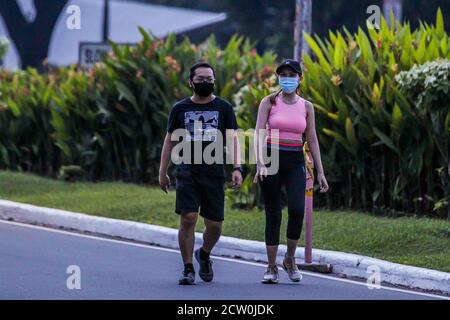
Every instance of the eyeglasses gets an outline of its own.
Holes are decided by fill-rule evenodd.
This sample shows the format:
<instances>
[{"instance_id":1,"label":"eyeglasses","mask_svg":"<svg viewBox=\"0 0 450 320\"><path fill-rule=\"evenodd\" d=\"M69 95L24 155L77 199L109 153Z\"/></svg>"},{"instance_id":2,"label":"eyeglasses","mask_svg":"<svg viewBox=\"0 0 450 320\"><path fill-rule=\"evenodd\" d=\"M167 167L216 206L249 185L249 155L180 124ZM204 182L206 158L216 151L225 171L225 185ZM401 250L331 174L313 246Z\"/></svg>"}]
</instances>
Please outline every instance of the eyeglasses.
<instances>
[{"instance_id":1,"label":"eyeglasses","mask_svg":"<svg viewBox=\"0 0 450 320\"><path fill-rule=\"evenodd\" d=\"M203 77L199 76L201 77L195 77L193 78L193 82L199 83L203 82L214 83L215 79L210 77Z\"/></svg>"}]
</instances>

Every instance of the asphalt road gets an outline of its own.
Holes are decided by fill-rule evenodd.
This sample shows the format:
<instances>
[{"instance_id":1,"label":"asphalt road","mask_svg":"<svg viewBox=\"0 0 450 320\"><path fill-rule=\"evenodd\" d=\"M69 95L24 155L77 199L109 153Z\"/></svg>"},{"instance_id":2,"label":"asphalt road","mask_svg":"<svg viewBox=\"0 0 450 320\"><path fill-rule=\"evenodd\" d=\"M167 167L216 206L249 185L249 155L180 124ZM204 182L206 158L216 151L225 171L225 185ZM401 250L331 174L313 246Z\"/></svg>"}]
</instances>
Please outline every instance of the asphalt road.
<instances>
[{"instance_id":1,"label":"asphalt road","mask_svg":"<svg viewBox=\"0 0 450 320\"><path fill-rule=\"evenodd\" d=\"M264 285L259 282L265 269L264 265L229 259L213 257L214 262L215 280L210 283L205 283L197 276L196 286L178 286L178 279L182 265L179 252L173 250L49 229L0 221L0 299L134 299L195 300L199 299L238 300L268 300L349 299L399 299L403 300L418 299L438 299L438 296L392 288L369 289L365 283L305 272L301 283L290 283L284 271L280 270L280 283L276 285ZM72 281L75 275L73 270L80 272L80 289L68 289L67 283L69 277ZM68 270L68 266L78 266L78 268Z\"/></svg>"}]
</instances>

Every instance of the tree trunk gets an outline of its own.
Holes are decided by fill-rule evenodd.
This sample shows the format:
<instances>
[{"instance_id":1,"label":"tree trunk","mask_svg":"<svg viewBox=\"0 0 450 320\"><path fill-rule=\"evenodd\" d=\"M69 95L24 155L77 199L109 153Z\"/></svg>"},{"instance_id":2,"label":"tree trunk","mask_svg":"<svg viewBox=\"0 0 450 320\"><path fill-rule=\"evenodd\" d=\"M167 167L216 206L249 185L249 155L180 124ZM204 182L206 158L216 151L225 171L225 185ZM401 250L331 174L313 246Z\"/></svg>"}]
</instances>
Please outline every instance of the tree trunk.
<instances>
[{"instance_id":1,"label":"tree trunk","mask_svg":"<svg viewBox=\"0 0 450 320\"><path fill-rule=\"evenodd\" d=\"M400 21L402 20L402 0L384 0L383 3L383 8L384 16L388 24L390 24L390 16L391 10L394 14L394 16L395 20Z\"/></svg>"},{"instance_id":2,"label":"tree trunk","mask_svg":"<svg viewBox=\"0 0 450 320\"><path fill-rule=\"evenodd\" d=\"M302 59L303 54L309 54L309 47L307 42L303 35L303 33L311 34L312 24L312 0L296 0L296 14L294 34L294 59L298 61Z\"/></svg>"},{"instance_id":3,"label":"tree trunk","mask_svg":"<svg viewBox=\"0 0 450 320\"><path fill-rule=\"evenodd\" d=\"M54 27L61 12L69 0L34 0L34 4L37 12L35 20L30 23L25 19L16 1L14 0L0 0L0 11L8 30L11 40L15 45L19 53L22 69L29 67L33 67L39 70L43 69L43 62L47 57L50 42Z\"/></svg>"}]
</instances>

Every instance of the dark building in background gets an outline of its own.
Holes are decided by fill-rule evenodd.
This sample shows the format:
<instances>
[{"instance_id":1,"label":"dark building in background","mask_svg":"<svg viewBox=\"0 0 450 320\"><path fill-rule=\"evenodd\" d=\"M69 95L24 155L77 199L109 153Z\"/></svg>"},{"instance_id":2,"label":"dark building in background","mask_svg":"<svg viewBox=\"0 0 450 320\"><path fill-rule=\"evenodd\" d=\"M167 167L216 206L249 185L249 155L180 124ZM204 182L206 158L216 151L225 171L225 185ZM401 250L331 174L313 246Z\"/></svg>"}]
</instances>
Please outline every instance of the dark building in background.
<instances>
[{"instance_id":1,"label":"dark building in background","mask_svg":"<svg viewBox=\"0 0 450 320\"><path fill-rule=\"evenodd\" d=\"M161 6L143 3L139 3L135 1L106 0L26 0L19 2L15 0L0 0L0 35L5 35L9 38L12 45L8 54L5 59L5 66L10 69L33 67L39 69L44 69L42 62L46 61L51 65L66 65L78 62L80 44L88 42L93 43L104 43L107 38L118 43L137 43L143 38L138 29L139 26L158 37L165 37L168 33L185 34L195 29L217 24L222 24L226 18L225 14L177 7ZM68 22L75 6L80 13L80 26L76 28L68 28ZM105 13L109 15L105 20Z\"/></svg>"}]
</instances>

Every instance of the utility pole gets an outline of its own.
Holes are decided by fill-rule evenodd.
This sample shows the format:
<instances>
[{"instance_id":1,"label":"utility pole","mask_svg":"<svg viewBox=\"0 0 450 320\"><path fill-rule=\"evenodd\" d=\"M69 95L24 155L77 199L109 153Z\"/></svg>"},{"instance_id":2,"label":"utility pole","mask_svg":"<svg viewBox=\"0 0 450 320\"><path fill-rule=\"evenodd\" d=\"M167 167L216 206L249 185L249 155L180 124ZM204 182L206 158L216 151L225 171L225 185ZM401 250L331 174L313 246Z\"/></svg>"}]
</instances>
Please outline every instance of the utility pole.
<instances>
[{"instance_id":1,"label":"utility pole","mask_svg":"<svg viewBox=\"0 0 450 320\"><path fill-rule=\"evenodd\" d=\"M402 20L402 0L383 0L383 10L384 16L388 24L390 24L390 16L391 10L394 14L394 16L395 20L400 21Z\"/></svg>"},{"instance_id":2,"label":"utility pole","mask_svg":"<svg viewBox=\"0 0 450 320\"><path fill-rule=\"evenodd\" d=\"M105 0L104 2L103 19L103 42L107 42L109 38L109 13L110 5L109 0Z\"/></svg>"},{"instance_id":3,"label":"utility pole","mask_svg":"<svg viewBox=\"0 0 450 320\"><path fill-rule=\"evenodd\" d=\"M311 35L312 25L312 0L296 0L296 13L294 35L294 59L301 62L303 54L309 54L309 47L307 42L303 35L303 31L304 32Z\"/></svg>"}]
</instances>

